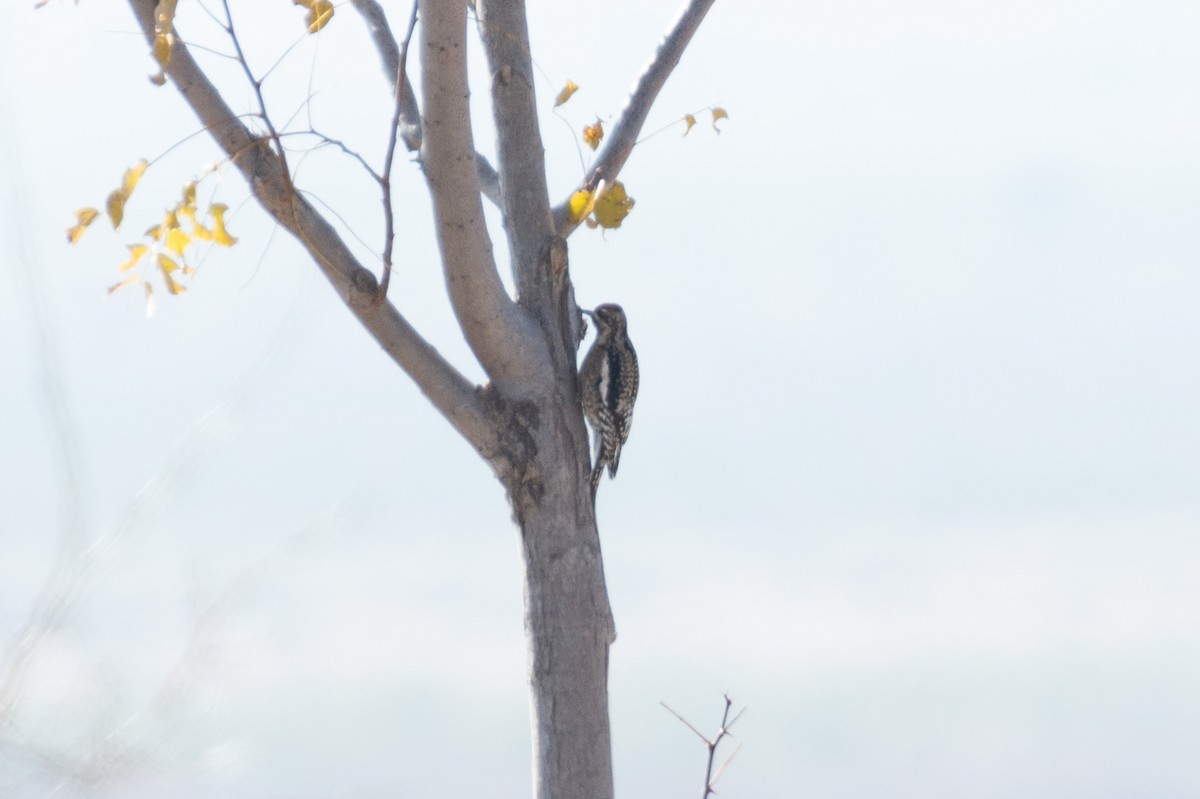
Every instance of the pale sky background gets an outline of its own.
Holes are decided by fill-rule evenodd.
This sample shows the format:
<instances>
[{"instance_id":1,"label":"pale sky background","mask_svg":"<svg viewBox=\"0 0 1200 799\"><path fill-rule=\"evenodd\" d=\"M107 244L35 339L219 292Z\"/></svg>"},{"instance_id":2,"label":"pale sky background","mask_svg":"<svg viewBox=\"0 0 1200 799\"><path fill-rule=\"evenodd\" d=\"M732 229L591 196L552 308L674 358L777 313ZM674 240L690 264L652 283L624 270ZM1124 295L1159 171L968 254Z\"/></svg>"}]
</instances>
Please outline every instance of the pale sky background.
<instances>
[{"instance_id":1,"label":"pale sky background","mask_svg":"<svg viewBox=\"0 0 1200 799\"><path fill-rule=\"evenodd\" d=\"M621 230L572 237L572 270L582 304L623 303L644 373L636 421L618 480L601 486L599 515L618 633L610 668L618 795L696 797L705 750L658 702L715 731L725 690L748 712L735 729L742 748L719 785L726 799L1187 797L1200 795L1200 182L1200 3L1043 2L718 3L661 97L647 132L715 103L730 111L722 133L676 126L640 144L622 176L638 205ZM13 713L0 731L0 797L528 797L529 763L518 546L499 484L351 318L296 245L273 229L232 172L201 187L228 205L237 248L207 254L185 297L160 296L150 321L137 294L102 299L125 249L218 151L204 136L189 138L146 172L117 235L101 219L73 249L63 239L76 207L101 204L128 164L163 153L197 129L174 89L146 82L154 67L123 2L60 0L37 12L18 2L0 29L0 493L0 641L10 645L56 573L73 601L47 624L22 680L0 696ZM677 7L669 1L558 2L530 6L553 194L563 197L581 173L572 130L613 114ZM314 91L312 122L380 163L390 109L384 79L358 16L342 6L332 25L291 52L266 85L281 120ZM434 257L423 180L407 160L397 166L403 251L391 297L468 374L479 375L450 319ZM383 241L377 190L345 159L327 150L304 161L301 176L375 250ZM234 10L259 73L298 36L303 12L285 0L238 2ZM557 120L548 113L555 90L569 77L583 87ZM183 0L179 27L192 39L211 26ZM478 84L479 144L489 152L485 83ZM238 107L250 94L224 65ZM388 4L398 28L408 4Z\"/></svg>"}]
</instances>

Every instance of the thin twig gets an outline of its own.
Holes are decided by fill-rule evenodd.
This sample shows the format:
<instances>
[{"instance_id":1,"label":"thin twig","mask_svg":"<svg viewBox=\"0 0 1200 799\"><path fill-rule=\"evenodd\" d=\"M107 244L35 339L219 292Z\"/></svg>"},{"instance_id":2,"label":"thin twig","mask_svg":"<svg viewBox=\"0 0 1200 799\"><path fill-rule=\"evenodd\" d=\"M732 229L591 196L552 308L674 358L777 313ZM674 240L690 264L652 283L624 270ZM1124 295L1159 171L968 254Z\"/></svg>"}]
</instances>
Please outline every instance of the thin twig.
<instances>
[{"instance_id":1,"label":"thin twig","mask_svg":"<svg viewBox=\"0 0 1200 799\"><path fill-rule=\"evenodd\" d=\"M284 177L290 184L291 178L286 155L278 133L268 113L262 89L262 80L255 76L248 63L235 30L229 6L228 0L222 0L226 21L225 29L235 48L238 60L253 88L262 117L272 141L275 145L282 167Z\"/></svg>"},{"instance_id":2,"label":"thin twig","mask_svg":"<svg viewBox=\"0 0 1200 799\"><path fill-rule=\"evenodd\" d=\"M745 708L739 711L730 720L729 715L732 705L732 701L726 693L724 697L725 705L720 728L717 735L711 740L705 736L693 725L671 708L664 703L660 704L704 741L708 754L704 788L702 799L706 799L715 793L714 785L729 764L740 750L741 746L736 747L730 755L714 773L713 769L716 751L724 738L733 736L729 731L745 712Z\"/></svg>"},{"instance_id":3,"label":"thin twig","mask_svg":"<svg viewBox=\"0 0 1200 799\"><path fill-rule=\"evenodd\" d=\"M378 289L378 295L380 299L386 298L390 281L395 235L395 214L392 203L391 177L403 107L407 82L406 75L406 64L408 48L417 22L419 9L419 0L414 0L406 34L400 46L395 87L395 104L391 121L388 145L380 182L382 187L385 219L385 242L383 256L383 270Z\"/></svg>"},{"instance_id":4,"label":"thin twig","mask_svg":"<svg viewBox=\"0 0 1200 799\"><path fill-rule=\"evenodd\" d=\"M148 166L152 166L160 160L164 158L174 150L195 137L205 133L212 133L213 125L205 125L205 126L193 131L177 141L155 156L148 160ZM262 115L252 112L247 112L230 118L232 120L238 120L246 118L256 118Z\"/></svg>"},{"instance_id":5,"label":"thin twig","mask_svg":"<svg viewBox=\"0 0 1200 799\"><path fill-rule=\"evenodd\" d=\"M364 237L358 234L342 215L332 206L318 195L310 191L302 189L297 189L298 193L311 201L320 205L328 211L342 226L345 230L369 252L376 254Z\"/></svg>"},{"instance_id":6,"label":"thin twig","mask_svg":"<svg viewBox=\"0 0 1200 799\"><path fill-rule=\"evenodd\" d=\"M705 736L694 726L672 708L660 701L660 705L666 709L705 742L706 745L711 746L712 742Z\"/></svg>"},{"instance_id":7,"label":"thin twig","mask_svg":"<svg viewBox=\"0 0 1200 799\"><path fill-rule=\"evenodd\" d=\"M361 154L351 148L341 140L324 134L314 129L290 131L281 134L281 138L286 137L311 136L319 140L311 149L317 149L327 146L335 147L356 161L374 181L381 182L381 177L370 165Z\"/></svg>"}]
</instances>

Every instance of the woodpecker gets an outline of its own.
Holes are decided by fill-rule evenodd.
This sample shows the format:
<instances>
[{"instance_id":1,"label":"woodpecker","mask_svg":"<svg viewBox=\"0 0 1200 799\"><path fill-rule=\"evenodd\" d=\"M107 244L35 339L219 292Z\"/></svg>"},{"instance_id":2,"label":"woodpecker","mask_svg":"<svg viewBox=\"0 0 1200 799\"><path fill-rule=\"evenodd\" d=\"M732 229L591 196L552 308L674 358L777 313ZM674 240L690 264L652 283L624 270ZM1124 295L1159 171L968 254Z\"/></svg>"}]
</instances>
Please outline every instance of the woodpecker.
<instances>
[{"instance_id":1,"label":"woodpecker","mask_svg":"<svg viewBox=\"0 0 1200 799\"><path fill-rule=\"evenodd\" d=\"M627 322L624 310L617 304L602 304L593 311L582 311L594 320L597 330L596 338L584 360L579 375L582 408L595 433L595 459L591 477L592 495L594 499L602 472L606 465L611 478L616 476L622 447L628 439L639 382L637 355L627 333Z\"/></svg>"}]
</instances>

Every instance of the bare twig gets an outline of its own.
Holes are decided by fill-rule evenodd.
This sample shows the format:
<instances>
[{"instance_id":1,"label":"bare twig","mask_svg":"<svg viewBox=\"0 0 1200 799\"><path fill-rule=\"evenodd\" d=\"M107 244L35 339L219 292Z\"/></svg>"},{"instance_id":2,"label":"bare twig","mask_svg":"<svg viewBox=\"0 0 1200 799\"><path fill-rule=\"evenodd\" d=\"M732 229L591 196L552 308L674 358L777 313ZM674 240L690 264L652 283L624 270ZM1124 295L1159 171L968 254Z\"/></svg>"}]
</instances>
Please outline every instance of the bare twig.
<instances>
[{"instance_id":1,"label":"bare twig","mask_svg":"<svg viewBox=\"0 0 1200 799\"><path fill-rule=\"evenodd\" d=\"M685 4L647 65L636 81L617 122L610 129L606 144L597 157L594 170L574 191L601 178L611 184L616 179L632 151L652 105L682 56L704 17L715 0L686 0ZM579 225L582 220L571 220L567 199L554 207L554 221L557 234L567 238Z\"/></svg>"},{"instance_id":2,"label":"bare twig","mask_svg":"<svg viewBox=\"0 0 1200 799\"><path fill-rule=\"evenodd\" d=\"M717 749L724 738L733 736L729 731L745 712L745 708L737 712L731 720L729 717L732 701L726 693L724 697L725 705L720 728L717 735L713 739L708 738L677 712L664 703L660 704L699 737L704 742L708 752L704 789L701 799L705 799L716 792L714 786L722 773L740 750L741 746L736 747L730 755L714 773L713 768Z\"/></svg>"},{"instance_id":3,"label":"bare twig","mask_svg":"<svg viewBox=\"0 0 1200 799\"><path fill-rule=\"evenodd\" d=\"M705 742L706 745L711 745L711 741L681 715L671 707L662 702L659 704L667 710Z\"/></svg>"},{"instance_id":4,"label":"bare twig","mask_svg":"<svg viewBox=\"0 0 1200 799\"><path fill-rule=\"evenodd\" d=\"M406 67L408 48L418 19L419 5L418 0L413 0L411 13L405 36L400 46L396 78L394 82L395 96L395 104L389 131L389 138L380 183L382 188L385 223L385 242L383 252L383 270L378 290L379 298L386 298L390 281L395 234L395 214L392 202L391 177L399 129L404 109L405 96L412 93L406 74Z\"/></svg>"},{"instance_id":5,"label":"bare twig","mask_svg":"<svg viewBox=\"0 0 1200 799\"><path fill-rule=\"evenodd\" d=\"M370 165L361 154L351 148L340 139L328 136L314 129L299 131L292 131L281 134L281 138L286 137L311 136L319 141L312 149L328 146L335 147L356 161L372 179L377 182L381 181L381 177Z\"/></svg>"},{"instance_id":6,"label":"bare twig","mask_svg":"<svg viewBox=\"0 0 1200 799\"><path fill-rule=\"evenodd\" d=\"M290 170L287 163L286 153L283 147L278 133L269 115L262 90L262 79L256 77L250 67L246 58L235 29L229 7L228 0L222 0L226 20L225 29L231 40L237 54L237 58L253 88L262 118L282 164L282 172L285 178L290 182Z\"/></svg>"}]
</instances>

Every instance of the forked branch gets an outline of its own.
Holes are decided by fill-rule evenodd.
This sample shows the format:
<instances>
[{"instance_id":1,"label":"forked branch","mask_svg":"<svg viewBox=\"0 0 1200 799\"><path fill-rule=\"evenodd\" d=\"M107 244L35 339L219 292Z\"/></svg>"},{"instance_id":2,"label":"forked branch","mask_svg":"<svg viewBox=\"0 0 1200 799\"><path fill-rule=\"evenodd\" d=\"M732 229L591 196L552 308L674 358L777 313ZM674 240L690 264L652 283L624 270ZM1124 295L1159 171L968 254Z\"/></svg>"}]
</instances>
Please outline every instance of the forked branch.
<instances>
[{"instance_id":1,"label":"forked branch","mask_svg":"<svg viewBox=\"0 0 1200 799\"><path fill-rule=\"evenodd\" d=\"M687 0L645 68L636 81L623 109L608 134L606 144L597 156L593 170L583 183L596 178L612 182L616 179L632 151L651 108L662 88L678 63L700 24L715 0ZM568 237L582 222L571 220L566 199L553 210L555 228L559 236Z\"/></svg>"},{"instance_id":2,"label":"forked branch","mask_svg":"<svg viewBox=\"0 0 1200 799\"><path fill-rule=\"evenodd\" d=\"M714 773L714 768L716 751L723 739L731 736L730 729L745 712L745 708L737 712L731 720L729 716L732 705L732 701L726 693L724 696L725 706L720 728L717 735L710 740L693 725L677 712L663 702L659 703L694 733L705 743L708 753L706 772L702 799L706 799L711 795L716 793L714 786L716 782L740 749L740 745L736 748Z\"/></svg>"},{"instance_id":3,"label":"forked branch","mask_svg":"<svg viewBox=\"0 0 1200 799\"><path fill-rule=\"evenodd\" d=\"M468 344L489 376L499 383L514 382L527 388L545 382L549 360L544 338L538 334L534 321L513 302L499 276L485 222L479 188L470 113L466 63L466 4L460 0L421 0L421 40L424 136L422 158L434 212L435 229L452 306Z\"/></svg>"},{"instance_id":4,"label":"forked branch","mask_svg":"<svg viewBox=\"0 0 1200 799\"><path fill-rule=\"evenodd\" d=\"M257 137L244 125L188 51L184 37L177 34L165 72L208 131L245 178L254 195L263 208L304 245L355 316L448 420L478 450L487 454L497 450L497 434L472 383L465 378L407 323L390 303L378 300L378 284L373 273L361 265L330 223L296 191L282 161L263 138ZM154 44L156 0L130 0L130 5L150 45Z\"/></svg>"}]
</instances>

